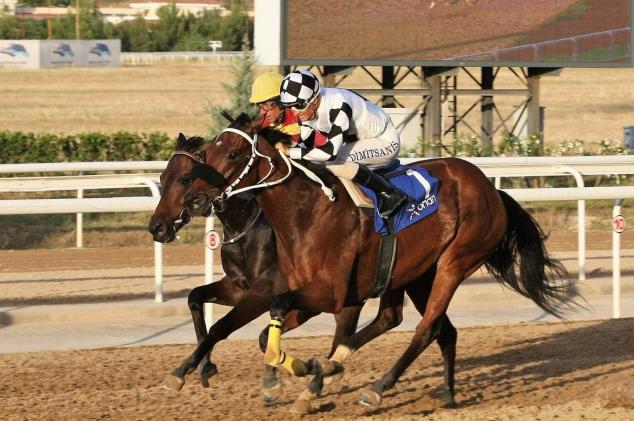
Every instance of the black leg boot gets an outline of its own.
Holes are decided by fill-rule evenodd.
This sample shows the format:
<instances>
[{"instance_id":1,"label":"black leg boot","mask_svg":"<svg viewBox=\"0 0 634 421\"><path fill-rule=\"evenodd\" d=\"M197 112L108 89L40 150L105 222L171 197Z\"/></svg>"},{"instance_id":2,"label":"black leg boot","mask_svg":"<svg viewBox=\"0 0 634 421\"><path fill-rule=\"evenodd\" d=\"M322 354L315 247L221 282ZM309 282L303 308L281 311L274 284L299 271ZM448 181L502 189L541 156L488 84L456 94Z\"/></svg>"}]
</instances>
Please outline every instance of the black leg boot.
<instances>
[{"instance_id":1,"label":"black leg boot","mask_svg":"<svg viewBox=\"0 0 634 421\"><path fill-rule=\"evenodd\" d=\"M363 165L359 165L358 171L352 180L374 191L379 199L378 210L380 216L385 219L389 217L403 204L408 201L409 197L400 190L391 185L388 181Z\"/></svg>"}]
</instances>

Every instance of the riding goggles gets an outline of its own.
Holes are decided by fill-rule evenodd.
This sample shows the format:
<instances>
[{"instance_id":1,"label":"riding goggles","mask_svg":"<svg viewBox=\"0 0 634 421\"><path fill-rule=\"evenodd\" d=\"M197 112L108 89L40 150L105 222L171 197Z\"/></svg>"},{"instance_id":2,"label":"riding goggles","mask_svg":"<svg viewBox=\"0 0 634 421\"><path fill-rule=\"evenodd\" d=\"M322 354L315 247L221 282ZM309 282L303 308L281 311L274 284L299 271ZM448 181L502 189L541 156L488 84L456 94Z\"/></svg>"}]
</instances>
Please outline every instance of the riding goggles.
<instances>
[{"instance_id":1,"label":"riding goggles","mask_svg":"<svg viewBox=\"0 0 634 421\"><path fill-rule=\"evenodd\" d=\"M277 100L270 100L262 102L261 102L256 105L262 110L265 111L270 111L274 109L279 104Z\"/></svg>"},{"instance_id":2,"label":"riding goggles","mask_svg":"<svg viewBox=\"0 0 634 421\"><path fill-rule=\"evenodd\" d=\"M298 100L297 102L290 104L284 104L285 106L290 108L295 112L297 113L302 112L307 110L309 106L313 103L316 97L316 95L311 98L312 99L306 100Z\"/></svg>"}]
</instances>

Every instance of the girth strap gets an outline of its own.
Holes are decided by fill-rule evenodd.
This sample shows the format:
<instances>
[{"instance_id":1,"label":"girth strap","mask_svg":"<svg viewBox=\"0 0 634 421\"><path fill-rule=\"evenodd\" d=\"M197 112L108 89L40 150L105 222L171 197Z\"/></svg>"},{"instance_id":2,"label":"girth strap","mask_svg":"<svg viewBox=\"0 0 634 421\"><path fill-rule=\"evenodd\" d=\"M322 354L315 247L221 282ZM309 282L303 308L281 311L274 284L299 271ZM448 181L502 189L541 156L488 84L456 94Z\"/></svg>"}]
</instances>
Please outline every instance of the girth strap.
<instances>
[{"instance_id":1,"label":"girth strap","mask_svg":"<svg viewBox=\"0 0 634 421\"><path fill-rule=\"evenodd\" d=\"M389 284L391 280L395 263L397 250L397 238L394 232L394 218L390 217L387 221L389 232L387 235L380 236L380 243L377 269L375 273L375 279L374 288L371 297L376 298L382 296L388 288Z\"/></svg>"}]
</instances>

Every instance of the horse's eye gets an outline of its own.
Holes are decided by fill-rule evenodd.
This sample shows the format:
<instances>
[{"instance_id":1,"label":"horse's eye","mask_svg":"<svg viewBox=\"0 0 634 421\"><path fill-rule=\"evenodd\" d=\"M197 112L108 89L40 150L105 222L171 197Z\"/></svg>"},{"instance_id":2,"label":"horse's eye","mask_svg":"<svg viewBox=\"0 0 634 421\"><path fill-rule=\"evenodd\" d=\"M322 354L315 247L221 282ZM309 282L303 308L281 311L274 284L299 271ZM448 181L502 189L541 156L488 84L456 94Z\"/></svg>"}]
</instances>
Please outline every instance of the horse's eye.
<instances>
[{"instance_id":1,"label":"horse's eye","mask_svg":"<svg viewBox=\"0 0 634 421\"><path fill-rule=\"evenodd\" d=\"M189 187L191 185L192 181L191 177L189 176L184 176L186 177L182 177L179 181L181 185L185 187Z\"/></svg>"},{"instance_id":2,"label":"horse's eye","mask_svg":"<svg viewBox=\"0 0 634 421\"><path fill-rule=\"evenodd\" d=\"M239 157L237 156L239 155L237 151L231 151L228 156L228 159L230 160L234 160Z\"/></svg>"}]
</instances>

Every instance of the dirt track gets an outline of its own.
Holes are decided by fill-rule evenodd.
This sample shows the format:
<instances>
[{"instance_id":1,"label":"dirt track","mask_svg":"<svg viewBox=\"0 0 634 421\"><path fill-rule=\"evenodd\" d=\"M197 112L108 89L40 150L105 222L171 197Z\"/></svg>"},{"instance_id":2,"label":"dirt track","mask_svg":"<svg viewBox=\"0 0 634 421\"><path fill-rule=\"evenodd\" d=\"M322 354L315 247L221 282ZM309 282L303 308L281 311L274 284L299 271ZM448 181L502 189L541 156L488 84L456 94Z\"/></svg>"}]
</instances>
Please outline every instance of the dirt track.
<instances>
[{"instance_id":1,"label":"dirt track","mask_svg":"<svg viewBox=\"0 0 634 421\"><path fill-rule=\"evenodd\" d=\"M564 419L624 420L634 418L634 346L631 340L634 319L562 324L526 324L498 327L460 329L456 386L459 409L445 409L437 398L442 384L442 363L437 347L433 346L421 356L405 374L402 381L385 394L380 410L370 411L356 403L359 391L381 375L410 340L411 333L397 333L385 335L361 350L348 361L343 390L328 389L313 405L314 413L305 419L358 419L366 415L376 419L395 418L419 418L424 414L428 420L462 419ZM282 374L286 393L282 402L271 407L264 407L260 398L261 357L255 341L235 341L220 344L213 354L220 371L209 389L201 389L193 375L180 393L165 390L158 387L164 375L191 350L191 346L153 346L82 351L13 354L0 354L0 404L5 419L192 419L199 416L205 419L290 419L288 409L305 381ZM286 339L283 343L287 350L301 357L325 354L330 339L320 338Z\"/></svg>"},{"instance_id":2,"label":"dirt track","mask_svg":"<svg viewBox=\"0 0 634 421\"><path fill-rule=\"evenodd\" d=\"M510 419L617 420L634 419L634 319L561 324L528 324L460 329L456 386L459 409L444 409L438 398L442 381L442 362L436 346L432 346L410 368L396 387L385 394L380 410L370 411L356 403L360 390L381 376L408 344L412 332L387 334L362 349L348 362L343 390L328 389L313 405L314 413L306 419L328 419L393 418L442 420L455 419ZM288 409L305 384L306 379L293 379L283 373L286 394L281 402L271 407L262 406L260 395L261 358L256 341L230 340L217 346L212 355L220 370L210 389L201 389L194 374L180 394L159 388L164 377L193 349L191 345L150 346L57 352L3 354L0 347L0 403L3 419L192 419L196 417L232 419L291 419ZM28 273L36 262L39 267L57 271L119 267L139 268L152 265L151 249L124 248L120 249L12 252L1 252L0 273ZM325 354L329 348L330 337L284 339L284 349L301 358ZM166 264L193 264L202 262L202 247L166 247ZM575 233L553 235L549 241L549 250L568 250L576 241ZM609 233L589 236L589 249L607 249L610 237ZM623 247L632 249L631 236L623 236Z\"/></svg>"}]
</instances>

